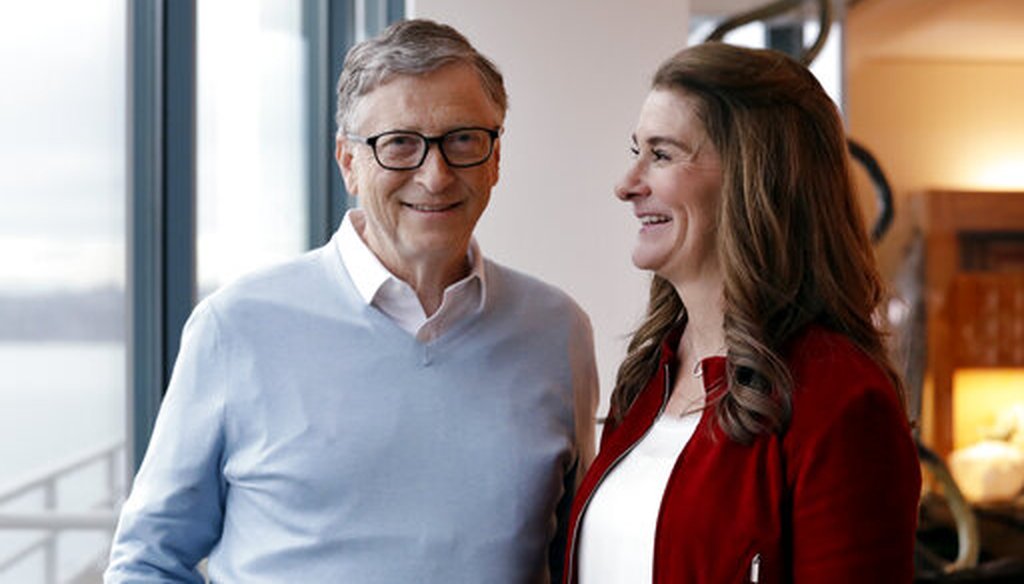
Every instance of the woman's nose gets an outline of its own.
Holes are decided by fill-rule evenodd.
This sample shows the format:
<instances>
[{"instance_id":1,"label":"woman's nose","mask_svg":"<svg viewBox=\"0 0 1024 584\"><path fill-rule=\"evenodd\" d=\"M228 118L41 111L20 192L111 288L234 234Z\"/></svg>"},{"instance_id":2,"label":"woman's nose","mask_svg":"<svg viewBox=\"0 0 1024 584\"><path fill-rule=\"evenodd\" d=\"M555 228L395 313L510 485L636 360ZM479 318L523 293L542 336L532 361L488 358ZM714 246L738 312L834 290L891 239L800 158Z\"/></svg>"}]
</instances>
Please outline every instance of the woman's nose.
<instances>
[{"instance_id":1,"label":"woman's nose","mask_svg":"<svg viewBox=\"0 0 1024 584\"><path fill-rule=\"evenodd\" d=\"M650 189L641 174L638 161L632 165L627 171L625 175L619 180L614 189L616 197L623 201L628 201L636 197L645 196L650 193Z\"/></svg>"}]
</instances>

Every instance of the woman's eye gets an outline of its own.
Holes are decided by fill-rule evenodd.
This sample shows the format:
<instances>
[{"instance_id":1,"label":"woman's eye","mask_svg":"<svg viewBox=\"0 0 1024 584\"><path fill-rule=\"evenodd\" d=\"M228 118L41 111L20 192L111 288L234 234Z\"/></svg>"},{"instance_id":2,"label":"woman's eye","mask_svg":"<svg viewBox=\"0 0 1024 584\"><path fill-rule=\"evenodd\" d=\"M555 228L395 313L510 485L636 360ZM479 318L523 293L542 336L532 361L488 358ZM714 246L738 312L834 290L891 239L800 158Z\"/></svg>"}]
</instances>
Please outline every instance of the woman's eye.
<instances>
[{"instance_id":1,"label":"woman's eye","mask_svg":"<svg viewBox=\"0 0 1024 584\"><path fill-rule=\"evenodd\" d=\"M636 146L631 146L629 149L630 154L632 158L635 158L639 157L640 153L640 149Z\"/></svg>"},{"instance_id":2,"label":"woman's eye","mask_svg":"<svg viewBox=\"0 0 1024 584\"><path fill-rule=\"evenodd\" d=\"M670 156L666 151L658 149L651 149L652 158L656 161L666 161L670 160Z\"/></svg>"}]
</instances>

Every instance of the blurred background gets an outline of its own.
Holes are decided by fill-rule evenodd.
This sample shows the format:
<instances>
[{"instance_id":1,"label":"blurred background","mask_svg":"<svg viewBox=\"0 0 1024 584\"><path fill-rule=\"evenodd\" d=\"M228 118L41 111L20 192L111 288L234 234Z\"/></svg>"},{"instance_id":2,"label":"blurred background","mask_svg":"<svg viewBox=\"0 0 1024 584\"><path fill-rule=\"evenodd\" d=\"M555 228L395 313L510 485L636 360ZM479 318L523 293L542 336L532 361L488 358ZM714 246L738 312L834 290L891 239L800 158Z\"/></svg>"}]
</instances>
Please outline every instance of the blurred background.
<instances>
[{"instance_id":1,"label":"blurred background","mask_svg":"<svg viewBox=\"0 0 1024 584\"><path fill-rule=\"evenodd\" d=\"M936 581L948 572L993 578L1024 553L1024 95L1024 3L1017 0L666 0L485 3L463 0L54 0L44 3L0 2L0 284L0 583L98 583L118 510L143 453L174 358L182 324L196 301L246 271L291 257L326 242L350 204L333 162L334 86L346 48L404 16L428 17L453 24L496 61L506 76L511 106L503 139L502 176L477 235L485 254L564 287L589 312L595 328L604 409L627 336L645 304L647 279L629 264L634 225L627 209L612 196L612 186L628 162L629 137L652 71L670 53L719 33L729 42L803 54L821 38L810 66L842 110L858 150L856 183L893 297L882 316L893 330L893 350L912 390L909 407L935 474L923 496L921 581Z\"/></svg>"}]
</instances>

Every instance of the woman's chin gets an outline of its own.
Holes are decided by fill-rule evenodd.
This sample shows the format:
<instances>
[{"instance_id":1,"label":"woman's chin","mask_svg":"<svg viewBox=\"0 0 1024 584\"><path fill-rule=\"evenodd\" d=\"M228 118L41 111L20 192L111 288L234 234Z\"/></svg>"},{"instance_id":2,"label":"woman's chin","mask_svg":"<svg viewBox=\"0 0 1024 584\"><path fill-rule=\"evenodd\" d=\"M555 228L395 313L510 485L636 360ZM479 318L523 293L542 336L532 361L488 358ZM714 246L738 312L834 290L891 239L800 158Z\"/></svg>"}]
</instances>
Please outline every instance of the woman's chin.
<instances>
[{"instance_id":1,"label":"woman's chin","mask_svg":"<svg viewBox=\"0 0 1024 584\"><path fill-rule=\"evenodd\" d=\"M651 257L651 255L639 252L635 252L632 256L632 264L638 269L645 271L657 273L664 262L659 261L656 257Z\"/></svg>"}]
</instances>

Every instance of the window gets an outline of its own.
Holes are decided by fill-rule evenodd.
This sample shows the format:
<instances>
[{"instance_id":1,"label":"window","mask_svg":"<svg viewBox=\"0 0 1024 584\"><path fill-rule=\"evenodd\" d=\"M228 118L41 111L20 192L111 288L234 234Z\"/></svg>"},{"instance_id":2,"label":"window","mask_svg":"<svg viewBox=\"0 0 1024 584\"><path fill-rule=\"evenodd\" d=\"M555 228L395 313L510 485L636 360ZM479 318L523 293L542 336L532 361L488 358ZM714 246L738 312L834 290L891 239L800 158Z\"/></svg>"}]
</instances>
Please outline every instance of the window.
<instances>
[{"instance_id":1,"label":"window","mask_svg":"<svg viewBox=\"0 0 1024 584\"><path fill-rule=\"evenodd\" d=\"M401 1L360 1L361 25L351 27L357 6L347 0L231 0L151 3L114 0L3 3L0 7L0 129L0 255L0 565L0 581L21 583L100 582L122 495L145 446L195 287L202 296L245 271L290 257L326 240L336 226L345 202L333 160L333 88L344 52L354 36L401 16Z\"/></svg>"},{"instance_id":2,"label":"window","mask_svg":"<svg viewBox=\"0 0 1024 584\"><path fill-rule=\"evenodd\" d=\"M225 0L197 3L197 173L197 289L200 297L239 275L304 252L308 245L309 157L309 64L310 38L303 29L303 4L290 0Z\"/></svg>"},{"instance_id":3,"label":"window","mask_svg":"<svg viewBox=\"0 0 1024 584\"><path fill-rule=\"evenodd\" d=\"M5 88L0 97L0 155L5 167L0 176L0 247L3 257L0 273L0 483L0 580L7 582L57 582L93 573L98 562L105 562L106 547L115 518L113 506L121 485L125 428L125 256L126 149L125 138L126 6L124 0L96 0L88 3L62 2L55 11L53 3L4 3L0 8L0 72ZM78 528L67 530L46 528L45 512L57 519L77 517Z\"/></svg>"}]
</instances>

